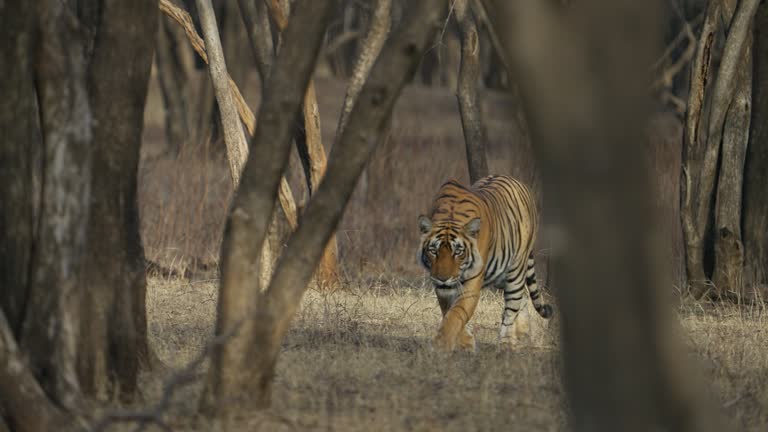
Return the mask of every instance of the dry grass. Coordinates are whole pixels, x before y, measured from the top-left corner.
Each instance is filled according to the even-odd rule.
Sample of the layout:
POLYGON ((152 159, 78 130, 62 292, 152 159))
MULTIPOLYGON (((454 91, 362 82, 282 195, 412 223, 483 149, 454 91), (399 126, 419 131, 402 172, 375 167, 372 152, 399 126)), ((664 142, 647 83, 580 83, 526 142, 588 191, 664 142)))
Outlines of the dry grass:
MULTIPOLYGON (((327 294, 309 291, 285 343, 278 366, 271 423, 258 423, 266 417, 255 414, 241 424, 240 430, 277 430, 273 419, 281 419, 292 430, 374 431, 407 430, 564 430, 566 419, 557 342, 558 321, 537 328, 532 343, 506 350, 495 343, 502 303, 498 293, 485 292, 473 323, 479 352, 442 356, 428 349, 439 321, 439 309, 430 288, 422 282, 423 272, 416 264, 416 217, 426 210, 436 189, 448 176, 467 181, 462 136, 453 94, 409 87, 395 112, 391 138, 378 149, 369 167, 367 188, 359 184, 337 234, 346 282, 340 291, 327 294)), ((143 238, 149 259, 169 268, 215 267, 222 229, 231 193, 226 165, 218 151, 183 151, 177 160, 162 156, 162 132, 157 122, 157 95, 151 92, 139 185, 143 238)), ((765 311, 729 306, 685 305, 679 311, 692 361, 700 362, 715 399, 740 431, 764 431, 768 423, 768 341, 765 311)), ((212 335, 217 293, 214 271, 207 271, 190 280, 151 278, 147 289, 151 344, 165 366, 143 377, 144 405, 157 401, 165 379, 199 355, 212 335)), ((678 181, 681 125, 674 118, 661 116, 650 127, 647 155, 670 254, 675 258, 676 280, 680 280, 681 242, 678 212, 678 181)), ((530 145, 511 119, 511 107, 496 95, 486 97, 485 118, 490 139, 488 153, 491 171, 515 175, 539 188, 530 145)), ((212 426, 196 414, 205 368, 203 364, 192 385, 178 390, 167 416, 174 430, 210 430, 212 426)), ((343 85, 317 82, 325 145, 331 142, 343 85)), ((293 155, 288 177, 298 199, 306 199, 299 162, 293 155)), ((538 278, 547 289, 546 258, 537 261, 538 278)), ((543 239, 537 246, 539 257, 545 258, 548 245, 543 239)), ((247 100, 259 99, 247 93, 247 100)))
MULTIPOLYGON (((472 325, 479 345, 476 354, 458 353, 446 356, 432 352, 428 345, 439 321, 439 309, 430 288, 419 280, 384 278, 350 281, 345 289, 330 293, 308 292, 284 345, 278 366, 272 415, 289 423, 292 430, 375 431, 408 430, 499 430, 554 431, 566 429, 557 337, 558 320, 541 328, 535 341, 515 348, 497 345, 496 337, 502 305, 499 294, 485 290, 472 325)), ((763 431, 768 423, 768 329, 768 316, 764 310, 685 305, 679 309, 692 360, 700 363, 715 399, 740 431, 763 431)), ((163 377, 196 357, 212 334, 217 292, 215 282, 150 279, 148 305, 152 346, 169 369, 145 377, 145 404, 157 398, 163 377)), ((168 418, 176 430, 208 430, 209 424, 195 414, 205 368, 194 385, 179 392, 168 418)), ((241 430, 260 430, 251 423, 241 430)), ((263 419, 261 414, 247 420, 263 419)))

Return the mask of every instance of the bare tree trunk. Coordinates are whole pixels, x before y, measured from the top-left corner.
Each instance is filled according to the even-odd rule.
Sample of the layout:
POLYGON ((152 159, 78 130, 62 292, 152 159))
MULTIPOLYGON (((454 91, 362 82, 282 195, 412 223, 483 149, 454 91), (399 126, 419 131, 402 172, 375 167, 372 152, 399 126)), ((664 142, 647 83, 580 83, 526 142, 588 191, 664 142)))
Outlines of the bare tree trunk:
POLYGON ((486 144, 486 135, 482 119, 478 94, 478 88, 481 73, 479 60, 480 54, 479 38, 475 18, 467 0, 455 0, 454 9, 461 36, 461 58, 458 81, 457 96, 464 134, 470 181, 472 183, 488 175, 488 167, 485 150, 486 144))
MULTIPOLYGON (((724 126, 728 109, 732 102, 737 84, 737 71, 742 62, 744 49, 759 0, 746 0, 739 2, 729 29, 719 70, 712 92, 711 106, 708 120, 706 140, 696 135, 685 142, 684 168, 686 176, 683 188, 683 204, 682 213, 684 233, 686 244, 687 272, 692 294, 697 298, 707 291, 708 280, 703 264, 703 255, 716 183, 718 158, 723 137, 724 126)), ((721 231, 718 226, 720 242, 721 256, 724 249, 737 249, 732 230, 721 231)), ((696 124, 688 124, 685 132, 693 131, 696 124)), ((706 21, 710 20, 709 13, 717 7, 710 5, 706 21)), ((721 269, 720 274, 736 271, 721 269)), ((722 263, 727 267, 734 262, 730 258, 728 263, 722 263)), ((692 79, 692 83, 696 83, 696 88, 700 88, 700 83, 692 79)), ((698 98, 698 90, 690 93, 698 98)), ((706 49, 705 44, 700 43, 700 49, 706 49)), ((694 119, 687 115, 687 122, 694 119)), ((705 33, 702 38, 709 36, 705 33)))
POLYGON ((711 287, 704 268, 704 246, 706 230, 708 222, 708 213, 703 214, 707 219, 700 221, 698 209, 702 205, 701 201, 704 193, 701 179, 707 151, 706 127, 708 118, 705 109, 710 81, 713 75, 711 70, 721 6, 720 0, 710 0, 707 7, 705 18, 696 52, 691 68, 691 84, 685 120, 681 180, 681 220, 685 244, 686 275, 691 294, 698 299, 711 287))
MULTIPOLYGON (((754 25, 754 48, 753 53, 754 83, 752 93, 752 120, 750 124, 750 141, 748 147, 745 167, 743 199, 743 232, 745 255, 747 266, 747 276, 753 279, 754 284, 764 286, 768 281, 768 209, 768 138, 768 124, 765 120, 768 116, 768 54, 768 4, 763 3, 759 6, 754 25)), ((764 289, 762 295, 768 294, 764 289)))
POLYGON ((215 349, 202 408, 213 410, 219 416, 248 407, 262 407, 265 401, 263 394, 258 390, 261 386, 259 376, 254 370, 252 354, 253 327, 243 325, 243 319, 253 313, 259 293, 254 287, 255 278, 255 266, 260 254, 284 169, 288 160, 294 120, 304 96, 334 4, 328 0, 299 0, 295 7, 295 12, 285 32, 284 42, 273 68, 281 73, 271 74, 260 112, 254 137, 254 152, 245 168, 240 186, 232 204, 225 231, 221 259, 221 283, 218 307, 216 335, 224 335, 236 331, 227 343, 215 349))
MULTIPOLYGON (((325 173, 327 164, 325 151, 322 141, 320 118, 316 94, 312 78, 308 84, 299 118, 300 127, 294 137, 304 171, 310 197, 314 194, 325 173)), ((338 285, 339 275, 337 260, 338 252, 336 237, 330 239, 316 273, 316 278, 319 286, 324 290, 338 285)), ((282 2, 281 6, 274 3, 272 9, 274 21, 280 34, 284 31, 288 21, 284 17, 289 9, 288 2, 282 2)), ((297 227, 293 225, 292 230, 297 227)))
MULTIPOLYGON (((375 6, 368 30, 364 39, 346 90, 335 135, 335 143, 339 140, 346 125, 349 116, 374 63, 378 57, 385 42, 392 26, 392 0, 376 0, 375 6)), ((360 182, 363 197, 367 200, 370 185, 368 171, 364 169, 360 182)))
MULTIPOLYGON (((160 0, 160 9, 163 13, 172 18, 182 26, 193 48, 206 65, 209 61, 205 49, 203 40, 197 33, 192 22, 191 16, 185 11, 181 9, 169 0, 160 0)), ((245 126, 249 134, 253 136, 256 126, 256 120, 255 116, 246 103, 240 91, 231 77, 228 80, 230 89, 235 102, 240 119, 245 126)), ((295 201, 286 180, 283 178, 280 189, 279 199, 287 221, 292 230, 296 225, 296 208, 295 201)))
POLYGON ((367 79, 374 64, 378 57, 387 38, 391 25, 391 18, 392 0, 376 0, 376 6, 374 10, 372 20, 361 49, 346 91, 336 131, 336 142, 339 141, 363 86, 367 79))
MULTIPOLYGON (((303 127, 296 135, 295 140, 307 181, 310 199, 314 196, 326 172, 327 161, 324 147, 322 143, 322 137, 318 104, 313 80, 309 81, 302 108, 301 123, 303 127)), ((329 289, 338 285, 339 281, 338 258, 338 246, 335 234, 329 240, 315 274, 318 285, 321 289, 329 289)))
POLYGON ((4 136, 0 144, 0 292, 0 431, 75 430, 74 418, 63 410, 80 407, 75 368, 75 346, 78 336, 78 277, 82 264, 88 213, 91 146, 91 120, 85 87, 84 46, 65 5, 50 1, 35 2, 7 2, 0 4, 0 64, 4 65, 4 79, 0 81, 0 128, 4 136), (9 310, 14 322, 9 323, 5 316, 9 310), (26 343, 22 351, 19 341, 26 343))
POLYGON ((91 219, 88 226, 88 261, 81 283, 85 290, 81 328, 82 336, 78 350, 78 372, 84 392, 90 396, 107 397, 117 394, 122 400, 131 400, 136 393, 138 376, 141 366, 149 366, 150 356, 148 344, 145 300, 146 296, 146 273, 143 247, 141 243, 137 197, 137 180, 145 103, 158 26, 157 0, 134 0, 130 2, 102 2, 99 7, 99 14, 82 25, 93 32, 93 51, 88 72, 89 96, 94 118, 94 160, 91 187, 93 196, 90 203, 91 219))
MULTIPOLYGON (((227 155, 233 186, 237 191, 243 167, 248 157, 248 147, 231 93, 230 84, 222 49, 211 0, 196 0, 199 14, 206 43, 206 51, 209 57, 209 69, 219 108, 221 122, 223 126, 225 143, 227 148, 227 155)), ((259 270, 258 287, 265 289, 271 277, 275 257, 274 244, 269 241, 263 242, 261 257, 255 264, 259 270)), ((274 216, 272 220, 274 225, 274 216)))
POLYGON ((238 187, 241 171, 247 158, 248 150, 243 131, 229 85, 229 79, 213 8, 210 0, 196 0, 197 7, 201 23, 206 49, 209 59, 209 71, 218 104, 227 152, 227 158, 229 162, 230 173, 234 187, 238 187))
MULTIPOLYGON (((279 248, 280 243, 277 234, 279 230, 277 224, 279 220, 278 215, 283 215, 290 228, 295 229, 297 222, 297 212, 294 198, 285 178, 283 178, 280 185, 279 198, 283 212, 275 212, 269 230, 269 242, 265 242, 262 253, 264 258, 258 261, 258 265, 261 283, 261 287, 265 290, 271 277, 275 255, 274 250, 279 248)), ((160 7, 161 11, 178 22, 184 29, 194 49, 206 64, 210 61, 204 47, 204 43, 193 27, 191 16, 168 0, 160 0, 160 7)), ((227 79, 229 88, 236 103, 238 113, 249 134, 253 135, 256 125, 255 116, 245 102, 236 84, 231 77, 227 79)), ((231 175, 241 175, 242 165, 247 157, 247 146, 246 152, 240 163, 228 154, 231 175)))
MULTIPOLYGON (((19 338, 21 349, 29 356, 31 369, 43 388, 57 404, 68 409, 79 409, 79 386, 75 367, 80 335, 78 324, 85 319, 81 306, 82 293, 80 276, 86 261, 86 229, 89 224, 89 203, 91 199, 91 164, 93 140, 92 131, 92 112, 88 101, 83 41, 67 5, 57 1, 42 1, 38 24, 41 33, 34 77, 36 83, 43 136, 44 148, 40 211, 33 243, 28 246, 33 252, 25 314, 19 338)), ((27 143, 14 143, 22 146, 27 143)))
POLYGON ((545 234, 553 238, 553 262, 560 280, 568 281, 568 289, 558 289, 562 320, 562 345, 565 369, 564 376, 574 431, 644 431, 655 430, 700 431, 721 430, 708 411, 700 409, 700 392, 690 378, 691 366, 681 350, 676 323, 664 291, 670 284, 665 257, 659 255, 659 233, 653 225, 658 218, 650 198, 648 174, 642 163, 643 133, 650 110, 645 75, 657 45, 651 34, 658 5, 645 1, 582 2, 567 14, 559 13, 550 2, 527 3, 523 6, 502 0, 485 0, 496 29, 509 29, 503 39, 515 63, 530 118, 543 179, 545 208, 558 207, 557 215, 544 210, 545 234))
MULTIPOLYGON (((251 388, 252 396, 262 407, 269 405, 275 366, 282 342, 313 272, 314 266, 320 259, 328 240, 336 228, 362 170, 382 135, 399 94, 406 83, 415 73, 420 59, 439 28, 445 9, 442 0, 425 0, 414 5, 401 29, 384 48, 379 60, 372 69, 367 83, 363 87, 358 101, 350 116, 348 125, 339 142, 332 150, 327 176, 308 206, 302 223, 292 237, 277 267, 269 291, 257 302, 254 322, 245 324, 253 336, 252 342, 248 344, 252 382, 258 386, 251 388)), ((262 171, 252 170, 246 170, 254 174, 262 171)))
POLYGON ((715 254, 715 263, 712 279, 719 295, 731 294, 741 299, 743 289, 744 252, 741 227, 742 215, 742 196, 746 150, 749 139, 752 93, 752 32, 750 28, 745 47, 742 52, 736 72, 736 88, 725 121, 716 196, 715 230, 716 234, 714 242, 715 254))

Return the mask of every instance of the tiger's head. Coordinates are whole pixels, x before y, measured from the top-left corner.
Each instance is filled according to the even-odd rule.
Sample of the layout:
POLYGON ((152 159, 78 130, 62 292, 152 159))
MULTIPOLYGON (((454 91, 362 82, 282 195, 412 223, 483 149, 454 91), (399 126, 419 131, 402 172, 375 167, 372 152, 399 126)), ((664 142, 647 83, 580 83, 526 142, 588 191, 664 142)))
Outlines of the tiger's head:
POLYGON ((481 226, 481 218, 475 218, 465 223, 452 220, 442 220, 434 222, 426 216, 420 215, 418 221, 421 237, 421 246, 417 254, 419 262, 429 271, 431 280, 437 289, 451 289, 456 288, 463 282, 479 275, 483 268, 483 260, 478 248, 478 236, 481 226))

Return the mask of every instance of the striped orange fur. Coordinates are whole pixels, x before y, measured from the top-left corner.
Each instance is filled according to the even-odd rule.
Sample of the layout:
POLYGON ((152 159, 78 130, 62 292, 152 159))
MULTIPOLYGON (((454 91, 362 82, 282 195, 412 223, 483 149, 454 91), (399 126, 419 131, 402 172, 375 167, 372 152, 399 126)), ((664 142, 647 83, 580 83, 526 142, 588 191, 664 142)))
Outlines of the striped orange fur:
POLYGON ((510 330, 524 304, 526 288, 537 312, 545 319, 553 315, 552 306, 543 303, 536 282, 533 249, 538 222, 534 197, 526 185, 509 176, 489 176, 479 180, 469 188, 451 178, 440 187, 428 216, 421 215, 418 221, 421 237, 418 259, 429 272, 444 317, 434 343, 439 349, 452 350, 456 345, 474 351, 474 338, 466 325, 472 316, 477 305, 480 290, 484 285, 504 289, 504 304, 499 335, 502 339, 510 335, 510 330))

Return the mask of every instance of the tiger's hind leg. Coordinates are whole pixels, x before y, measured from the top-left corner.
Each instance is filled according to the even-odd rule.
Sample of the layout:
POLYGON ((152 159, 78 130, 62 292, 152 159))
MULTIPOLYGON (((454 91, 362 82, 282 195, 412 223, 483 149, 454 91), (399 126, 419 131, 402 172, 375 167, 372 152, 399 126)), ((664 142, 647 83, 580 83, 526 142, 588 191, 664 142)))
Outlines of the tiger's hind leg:
POLYGON ((500 288, 503 288, 504 308, 502 314, 500 329, 499 334, 499 338, 513 344, 517 343, 528 334, 528 317, 524 302, 525 294, 525 273, 524 268, 514 269, 507 273, 505 282, 500 288))

